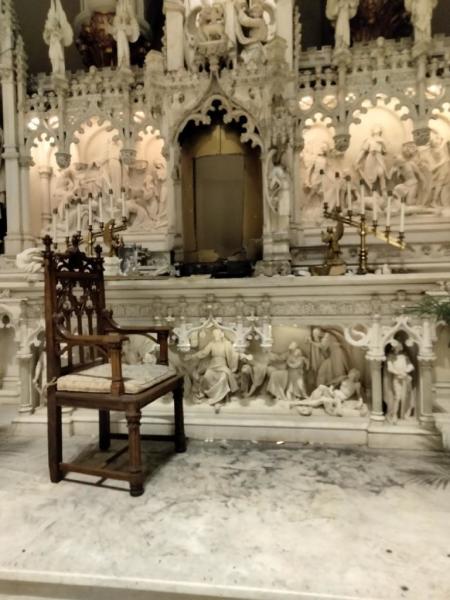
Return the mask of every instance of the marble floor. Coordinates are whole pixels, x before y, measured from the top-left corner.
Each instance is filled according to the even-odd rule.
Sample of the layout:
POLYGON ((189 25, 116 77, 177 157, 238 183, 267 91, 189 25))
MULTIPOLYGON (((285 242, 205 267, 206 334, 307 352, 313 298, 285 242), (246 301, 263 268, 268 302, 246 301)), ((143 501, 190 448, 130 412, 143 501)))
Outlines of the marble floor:
MULTIPOLYGON (((54 485, 48 481, 45 439, 19 437, 4 425, 0 427, 0 598, 48 598, 112 600, 233 599, 273 600, 294 599, 450 600, 450 456, 445 453, 373 450, 369 449, 241 442, 190 442, 187 454, 173 456, 170 445, 145 443, 145 458, 150 468, 144 496, 132 499, 120 484, 88 485, 67 481, 54 485)), ((91 438, 74 437, 67 440, 67 458, 92 442, 91 438)))

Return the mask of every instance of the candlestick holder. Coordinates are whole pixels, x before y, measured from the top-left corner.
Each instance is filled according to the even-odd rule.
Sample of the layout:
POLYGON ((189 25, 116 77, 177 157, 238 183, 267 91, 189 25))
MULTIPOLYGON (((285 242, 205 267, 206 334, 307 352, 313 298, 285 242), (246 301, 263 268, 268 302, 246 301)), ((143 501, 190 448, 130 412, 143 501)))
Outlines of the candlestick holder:
POLYGON ((126 216, 122 216, 121 223, 120 225, 116 225, 114 219, 112 219, 105 224, 102 230, 103 232, 103 240, 105 244, 109 246, 109 256, 112 257, 114 256, 117 257, 119 248, 123 246, 123 238, 119 237, 117 234, 122 231, 126 230, 128 226, 128 220, 126 216))
POLYGON ((391 246, 404 250, 406 246, 404 231, 400 231, 396 237, 391 237, 391 227, 387 225, 383 231, 379 231, 378 220, 373 220, 371 225, 368 224, 365 212, 355 216, 352 210, 348 209, 346 214, 342 213, 341 206, 335 206, 331 211, 325 201, 323 213, 325 218, 353 227, 358 231, 360 240, 359 245, 357 274, 366 274, 370 272, 368 264, 368 257, 367 236, 370 234, 391 246))
MULTIPOLYGON (((110 207, 110 219, 105 223, 103 217, 104 211, 102 193, 98 194, 95 202, 92 193, 88 193, 87 200, 75 195, 70 201, 64 205, 63 221, 65 229, 65 248, 71 247, 72 239, 76 236, 79 245, 85 244, 88 255, 93 256, 95 241, 102 237, 104 242, 109 248, 109 257, 117 256, 118 250, 123 244, 123 240, 119 238, 118 233, 127 229, 129 220, 126 216, 125 191, 122 187, 121 192, 122 214, 121 220, 116 223, 114 215, 116 210, 116 204, 112 190, 109 191, 110 207), (87 211, 88 222, 86 234, 82 233, 82 220, 87 211), (75 234, 69 235, 70 223, 76 221, 75 234), (94 214, 98 210, 96 225, 94 225, 94 214)), ((56 249, 58 211, 54 208, 52 219, 52 228, 54 244, 56 249)))
MULTIPOLYGON (((82 231, 78 230, 76 233, 79 245, 86 244, 88 255, 92 256, 94 253, 94 247, 95 241, 99 238, 103 238, 104 243, 109 247, 108 257, 118 256, 118 249, 123 245, 123 241, 117 234, 121 231, 127 230, 128 222, 127 217, 123 216, 120 224, 116 224, 114 219, 109 220, 105 225, 102 221, 98 225, 98 229, 94 229, 92 224, 89 225, 86 235, 83 235, 82 231)), ((65 239, 66 247, 70 247, 70 239, 67 235, 65 239)))

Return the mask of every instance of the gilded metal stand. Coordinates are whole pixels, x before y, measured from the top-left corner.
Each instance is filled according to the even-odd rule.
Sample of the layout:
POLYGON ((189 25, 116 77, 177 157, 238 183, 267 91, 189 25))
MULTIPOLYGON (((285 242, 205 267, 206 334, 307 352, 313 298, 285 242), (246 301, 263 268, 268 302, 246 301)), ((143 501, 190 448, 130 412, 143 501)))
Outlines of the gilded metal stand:
POLYGON ((335 206, 330 212, 328 209, 328 203, 324 203, 324 217, 353 227, 358 230, 360 238, 357 274, 366 274, 370 272, 368 261, 367 236, 371 234, 391 246, 404 250, 406 246, 404 232, 400 231, 396 238, 391 237, 391 228, 387 225, 384 231, 378 231, 378 224, 376 220, 372 221, 371 227, 367 222, 365 214, 360 214, 355 218, 352 210, 348 210, 346 215, 343 214, 341 207, 335 206))

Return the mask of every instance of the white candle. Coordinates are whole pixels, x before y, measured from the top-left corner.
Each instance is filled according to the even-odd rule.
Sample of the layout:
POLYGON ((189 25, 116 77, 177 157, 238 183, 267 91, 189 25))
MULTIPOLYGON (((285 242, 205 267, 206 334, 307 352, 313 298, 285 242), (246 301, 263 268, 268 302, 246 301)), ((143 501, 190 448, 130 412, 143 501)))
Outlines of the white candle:
POLYGON ((351 211, 352 209, 352 196, 351 183, 351 179, 349 175, 346 179, 347 181, 347 205, 348 211, 351 211))
POLYGON ((89 193, 88 198, 88 225, 91 226, 92 224, 92 195, 93 194, 89 193))
POLYGON ((58 210, 54 209, 52 215, 52 234, 54 243, 56 243, 57 233, 56 225, 57 211, 58 210))
POLYGON ((360 188, 360 214, 363 215, 365 214, 365 203, 364 186, 362 182, 361 181, 360 188))
POLYGON ((77 231, 80 232, 81 230, 81 201, 79 198, 77 201, 77 231))
POLYGON ((101 191, 98 195, 98 210, 99 220, 102 224, 104 222, 103 219, 103 207, 102 194, 101 191))
POLYGON ((405 206, 406 206, 404 201, 401 202, 400 213, 400 233, 404 233, 405 229, 405 206))
POLYGON ((390 227, 391 217, 391 208, 392 198, 390 193, 389 192, 387 199, 386 218, 386 227, 390 227))
POLYGON ((324 170, 320 170, 321 187, 322 189, 323 202, 326 202, 325 195, 325 174, 324 170))
POLYGON ((123 188, 121 188, 121 194, 122 212, 122 217, 126 217, 126 213, 125 196, 125 189, 123 188))
POLYGON ((335 173, 336 187, 336 206, 339 207, 341 206, 340 191, 340 176, 338 172, 335 173))
POLYGON ((109 190, 110 202, 110 219, 114 220, 114 207, 113 194, 113 190, 111 189, 109 190))
POLYGON ((70 206, 69 204, 65 204, 65 234, 67 238, 69 235, 69 212, 70 206))
POLYGON ((378 214, 378 210, 377 197, 374 193, 372 196, 373 210, 373 221, 377 221, 378 214))

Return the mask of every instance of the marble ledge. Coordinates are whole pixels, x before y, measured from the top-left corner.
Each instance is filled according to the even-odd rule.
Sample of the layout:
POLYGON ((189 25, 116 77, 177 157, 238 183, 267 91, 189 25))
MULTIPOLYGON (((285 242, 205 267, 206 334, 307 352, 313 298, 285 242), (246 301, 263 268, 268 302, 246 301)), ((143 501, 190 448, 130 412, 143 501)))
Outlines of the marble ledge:
MULTIPOLYGON (((438 282, 450 282, 450 275, 448 271, 429 273, 401 273, 385 275, 372 274, 362 275, 332 276, 296 276, 292 275, 284 276, 217 279, 200 276, 177 278, 160 278, 154 279, 146 277, 106 277, 108 290, 120 291, 131 290, 139 292, 150 290, 154 291, 205 290, 212 292, 226 290, 230 291, 235 290, 244 291, 248 289, 254 292, 272 289, 296 290, 314 293, 318 290, 328 290, 332 288, 339 288, 339 293, 352 294, 357 290, 365 295, 372 289, 381 292, 391 293, 395 290, 413 287, 419 291, 435 287, 438 282)), ((41 274, 29 274, 16 271, 5 272, 0 270, 0 290, 10 289, 13 297, 22 292, 31 296, 43 293, 43 278, 41 274)))
POLYGON ((57 600, 122 600, 126 598, 130 600, 221 600, 377 600, 366 596, 352 596, 336 594, 321 594, 283 590, 270 590, 256 587, 220 586, 211 584, 120 577, 38 571, 15 571, 0 568, 0 598, 7 598, 19 596, 25 600, 32 600, 44 597, 57 600))
MULTIPOLYGON (((378 448, 421 450, 441 450, 448 447, 445 426, 429 430, 422 427, 414 421, 390 425, 385 422, 377 423, 373 422, 367 417, 345 416, 341 418, 335 418, 324 415, 314 415, 310 417, 304 417, 293 415, 260 414, 244 415, 240 412, 216 415, 206 411, 187 409, 185 413, 186 432, 189 438, 197 440, 244 440, 258 442, 288 443, 322 445, 364 446, 378 448)), ((91 410, 79 409, 63 414, 63 434, 69 436, 85 435, 96 436, 98 432, 98 422, 96 412, 91 410)), ((141 423, 142 433, 170 434, 173 426, 171 410, 150 408, 144 412, 141 423)), ((13 423, 14 435, 42 436, 46 434, 46 409, 38 409, 33 415, 17 415, 13 423)), ((128 428, 122 414, 116 413, 111 416, 111 428, 113 432, 126 433, 128 428)))

